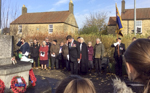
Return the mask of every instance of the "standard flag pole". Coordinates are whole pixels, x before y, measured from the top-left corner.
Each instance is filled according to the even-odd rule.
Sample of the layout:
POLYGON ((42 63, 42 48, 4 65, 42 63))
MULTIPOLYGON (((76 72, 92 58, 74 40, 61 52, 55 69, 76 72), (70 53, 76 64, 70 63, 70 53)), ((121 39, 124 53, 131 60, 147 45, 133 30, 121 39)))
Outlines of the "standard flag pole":
MULTIPOLYGON (((118 45, 118 57, 120 57, 119 45, 118 45)), ((119 28, 117 27, 117 22, 116 22, 116 30, 119 31, 119 28)), ((119 37, 118 32, 117 32, 117 41, 119 37)), ((116 10, 117 10, 117 3, 116 3, 116 10)), ((116 13, 116 17, 117 17, 117 13, 116 13)), ((116 21, 118 21, 116 20, 116 21)))
POLYGON ((136 36, 136 0, 134 0, 134 33, 136 36))

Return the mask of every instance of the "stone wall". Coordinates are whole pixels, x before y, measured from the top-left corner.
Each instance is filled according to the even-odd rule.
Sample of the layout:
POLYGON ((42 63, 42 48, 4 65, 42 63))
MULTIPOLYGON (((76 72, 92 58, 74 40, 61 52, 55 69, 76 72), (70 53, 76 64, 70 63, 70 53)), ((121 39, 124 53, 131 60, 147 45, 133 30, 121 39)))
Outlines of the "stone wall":
MULTIPOLYGON (((134 32, 133 33, 134 29, 134 20, 124 20, 122 21, 124 26, 124 30, 122 31, 124 35, 125 33, 126 35, 129 34, 133 34, 134 32)), ((142 35, 149 34, 148 32, 150 31, 150 26, 149 28, 150 22, 150 20, 142 20, 142 35)), ((139 21, 140 21, 140 20, 139 19, 139 21)))
MULTIPOLYGON (((17 48, 16 44, 19 40, 21 37, 32 36, 36 35, 38 32, 48 34, 48 28, 49 24, 22 24, 22 33, 18 33, 18 26, 20 25, 16 24, 14 24, 12 25, 11 23, 10 28, 10 35, 14 36, 15 45, 14 46, 14 50, 18 49, 18 46, 17 48)), ((79 30, 78 29, 77 27, 74 27, 77 26, 76 21, 74 24, 76 25, 74 26, 73 26, 69 24, 65 23, 54 23, 53 26, 53 33, 65 32, 70 33, 74 33, 79 30)))
MULTIPOLYGON (((124 29, 122 31, 123 34, 126 35, 130 34, 134 34, 134 20, 123 20, 122 23, 123 23, 124 29)), ((142 20, 142 35, 149 34, 150 29, 149 24, 150 26, 150 20, 142 20)), ((109 34, 114 34, 115 32, 116 26, 107 26, 108 35, 109 34)))
POLYGON ((73 14, 70 14, 66 20, 65 23, 67 23, 77 28, 78 28, 78 26, 75 18, 73 14))

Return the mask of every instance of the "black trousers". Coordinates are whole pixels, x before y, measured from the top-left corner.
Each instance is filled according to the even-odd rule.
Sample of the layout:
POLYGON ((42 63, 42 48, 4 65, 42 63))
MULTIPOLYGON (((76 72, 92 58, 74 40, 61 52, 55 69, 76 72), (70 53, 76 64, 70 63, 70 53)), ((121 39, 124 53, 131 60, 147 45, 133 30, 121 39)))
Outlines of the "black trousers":
POLYGON ((50 56, 48 54, 48 64, 46 64, 47 68, 49 67, 50 56))
POLYGON ((54 66, 56 66, 56 69, 59 69, 59 60, 55 57, 51 57, 51 69, 54 69, 54 66))
POLYGON ((69 62, 66 58, 64 61, 66 64, 66 68, 69 72, 70 70, 70 60, 69 62))
POLYGON ((101 62, 100 58, 95 58, 95 64, 96 72, 99 74, 101 70, 101 62))
MULTIPOLYGON (((33 57, 33 59, 35 63, 35 67, 38 67, 38 55, 37 57, 33 57)), ((33 64, 32 62, 32 68, 33 66, 34 62, 33 64)))
POLYGON ((59 58, 59 65, 60 69, 64 69, 66 66, 66 65, 65 61, 63 57, 62 56, 60 60, 59 58))
POLYGON ((120 76, 121 78, 122 76, 122 66, 123 60, 122 59, 122 55, 119 56, 121 57, 115 57, 116 65, 115 64, 115 69, 116 75, 120 76))
POLYGON ((71 74, 76 74, 77 76, 78 72, 78 62, 76 61, 70 61, 71 74))

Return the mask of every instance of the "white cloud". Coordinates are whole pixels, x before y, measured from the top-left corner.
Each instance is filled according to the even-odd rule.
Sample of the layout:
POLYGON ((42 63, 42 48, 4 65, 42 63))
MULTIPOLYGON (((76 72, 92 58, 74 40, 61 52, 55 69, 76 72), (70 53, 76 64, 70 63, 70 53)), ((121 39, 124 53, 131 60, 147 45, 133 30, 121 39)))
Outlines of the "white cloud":
POLYGON ((53 5, 58 6, 62 4, 68 3, 69 0, 60 0, 53 5))
POLYGON ((56 11, 56 9, 54 8, 52 8, 47 11, 56 11))

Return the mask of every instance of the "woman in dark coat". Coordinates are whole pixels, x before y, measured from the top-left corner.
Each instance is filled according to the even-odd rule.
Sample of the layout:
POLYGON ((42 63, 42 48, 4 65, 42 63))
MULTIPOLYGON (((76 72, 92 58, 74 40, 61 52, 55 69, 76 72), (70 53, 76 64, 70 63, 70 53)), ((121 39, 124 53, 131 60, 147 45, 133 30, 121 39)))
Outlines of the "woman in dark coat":
POLYGON ((92 42, 88 42, 88 68, 90 69, 90 73, 93 67, 93 54, 94 52, 93 51, 92 42))
POLYGON ((84 40, 81 36, 80 41, 80 72, 83 74, 87 74, 88 70, 88 51, 86 43, 84 43, 84 40))

